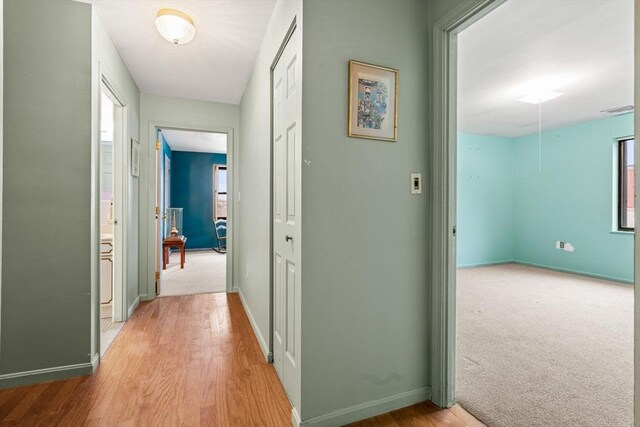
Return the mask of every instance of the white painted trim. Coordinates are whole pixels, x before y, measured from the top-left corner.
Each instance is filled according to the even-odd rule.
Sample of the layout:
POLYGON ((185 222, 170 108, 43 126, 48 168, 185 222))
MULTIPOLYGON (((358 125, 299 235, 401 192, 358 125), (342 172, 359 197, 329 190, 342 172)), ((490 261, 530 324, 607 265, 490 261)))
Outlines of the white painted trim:
POLYGON ((431 173, 429 193, 431 245, 430 249, 431 315, 429 343, 431 343, 430 372, 432 384, 432 401, 442 407, 451 407, 455 402, 456 337, 456 245, 455 241, 456 205, 457 71, 457 34, 507 0, 478 0, 471 2, 460 2, 433 25, 429 39, 429 57, 430 75, 428 95, 430 102, 429 122, 430 126, 429 160, 431 173))
POLYGON ((242 305, 249 320, 255 335, 257 337, 259 345, 267 362, 272 364, 273 360, 273 355, 268 346, 266 341, 263 336, 258 326, 246 301, 242 292, 239 288, 233 288, 238 294, 240 298, 242 305))
MULTIPOLYGON (((114 321, 119 322, 127 320, 127 309, 126 298, 128 286, 127 279, 127 252, 128 242, 127 235, 128 219, 127 214, 129 193, 128 189, 131 178, 129 161, 131 138, 129 134, 129 105, 128 101, 111 77, 113 75, 104 63, 99 62, 99 82, 98 105, 101 106, 101 94, 103 90, 107 91, 115 98, 115 102, 119 105, 120 124, 121 130, 120 135, 121 141, 119 153, 115 144, 113 149, 114 163, 120 163, 121 174, 120 178, 121 188, 114 188, 116 207, 117 226, 119 231, 114 227, 114 262, 120 269, 119 286, 114 286, 114 321)), ((97 183, 99 195, 100 175, 100 168, 101 162, 98 154, 97 183)), ((98 133, 98 153, 100 152, 100 134, 98 133)), ((97 228, 98 237, 100 235, 100 226, 98 223, 97 228)), ((100 239, 98 239, 98 250, 100 250, 100 239)), ((98 124, 102 118, 98 116, 98 124)), ((97 131, 100 132, 100 124, 97 131)), ((100 106, 97 111, 100 113, 100 106)), ((116 172, 114 168, 114 177, 116 172)))
MULTIPOLYGON (((235 206, 235 193, 236 187, 235 176, 239 176, 236 172, 239 167, 236 157, 237 149, 236 132, 233 127, 204 125, 200 124, 191 124, 162 121, 151 119, 148 122, 148 147, 140 147, 150 153, 156 153, 155 145, 157 140, 156 131, 160 129, 170 129, 200 132, 223 133, 227 134, 227 165, 228 169, 227 180, 228 189, 227 194, 227 207, 228 211, 227 226, 226 292, 231 292, 233 288, 234 244, 236 211, 235 206)), ((159 241, 157 242, 155 218, 155 209, 157 200, 159 164, 157 156, 148 155, 149 168, 147 172, 148 180, 146 191, 148 195, 147 202, 148 218, 140 217, 140 229, 147 229, 147 242, 140 242, 147 245, 147 291, 144 300, 152 300, 156 298, 155 281, 155 273, 161 250, 159 241)))
POLYGON ((348 424, 399 409, 431 399, 431 388, 427 386, 419 389, 401 393, 391 396, 357 405, 337 411, 304 420, 301 420, 295 407, 292 411, 292 422, 294 426, 334 427, 348 424))
POLYGON ((297 410, 295 407, 293 407, 291 412, 292 420, 292 425, 296 427, 302 426, 301 425, 302 422, 297 410))
MULTIPOLYGON (((640 392, 640 357, 640 273, 640 241, 639 232, 634 235, 634 392, 634 426, 640 426, 640 398, 638 397, 640 392)), ((636 42, 634 48, 634 61, 635 65, 634 78, 634 105, 640 105, 640 43, 636 42)), ((640 138, 640 114, 635 113, 634 120, 635 156, 635 164, 639 164, 640 158, 640 150, 637 149, 640 138)), ((634 4, 634 40, 640 40, 640 2, 636 0, 634 4)), ((639 186, 640 184, 640 174, 635 173, 635 196, 637 200, 639 186)), ((640 209, 635 209, 635 224, 640 224, 640 209)))
POLYGON ((77 376, 88 375, 92 373, 94 369, 94 361, 84 363, 60 366, 12 373, 0 375, 0 388, 5 387, 11 387, 24 384, 29 384, 77 376))
POLYGON ((127 314, 127 318, 129 318, 131 317, 138 306, 140 302, 140 296, 138 296, 134 301, 128 308, 127 314))
POLYGON ((91 361, 92 369, 92 373, 95 373, 100 363, 100 353, 95 353, 91 361))
POLYGON ((3 121, 4 109, 3 105, 4 95, 4 70, 3 66, 4 62, 4 52, 3 48, 4 44, 3 34, 4 22, 4 14, 3 10, 4 6, 4 0, 0 0, 0 315, 2 310, 2 303, 1 299, 2 289, 2 240, 3 230, 2 226, 3 220, 3 136, 4 132, 3 121))
MULTIPOLYGON (((101 343, 100 328, 100 250, 101 246, 100 223, 100 149, 101 95, 103 90, 107 90, 114 97, 121 108, 121 114, 122 138, 120 162, 124 163, 122 167, 122 188, 119 196, 122 214, 118 216, 119 226, 122 231, 119 239, 114 239, 117 245, 115 255, 121 271, 120 289, 114 289, 114 309, 119 308, 119 313, 114 312, 114 320, 121 321, 127 321, 127 304, 126 300, 127 290, 127 243, 126 230, 128 218, 126 216, 128 199, 129 175, 130 138, 129 131, 129 102, 110 76, 114 75, 102 61, 97 61, 97 71, 92 65, 92 131, 93 135, 92 146, 92 160, 91 237, 92 258, 91 297, 92 314, 91 323, 91 338, 92 352, 100 352, 101 343)), ((114 148, 114 156, 119 155, 114 148)))

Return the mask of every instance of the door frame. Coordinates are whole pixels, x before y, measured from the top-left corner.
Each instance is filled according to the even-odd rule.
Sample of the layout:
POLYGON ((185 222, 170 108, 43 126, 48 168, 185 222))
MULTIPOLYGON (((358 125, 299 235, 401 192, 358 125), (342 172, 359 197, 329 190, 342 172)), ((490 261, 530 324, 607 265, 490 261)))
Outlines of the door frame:
POLYGON ((270 169, 269 183, 270 187, 269 210, 269 333, 267 346, 268 350, 266 357, 268 363, 273 363, 274 351, 274 330, 275 326, 274 315, 275 317, 274 308, 275 283, 274 276, 275 272, 273 267, 274 259, 273 253, 274 241, 274 228, 273 224, 274 220, 274 201, 275 197, 274 186, 274 126, 273 122, 274 118, 273 104, 274 96, 273 88, 274 80, 274 70, 282 55, 297 26, 296 18, 295 16, 279 47, 269 68, 270 90, 269 102, 270 120, 269 124, 270 128, 270 133, 269 137, 270 143, 269 149, 270 157, 269 163, 270 169))
POLYGON ((432 385, 432 401, 440 407, 450 407, 455 404, 456 390, 456 235, 456 179, 457 81, 457 35, 507 0, 479 0, 474 2, 463 2, 433 24, 429 45, 430 71, 429 87, 430 111, 429 117, 430 127, 429 161, 431 173, 429 192, 431 246, 430 251, 431 313, 430 344, 430 373, 432 385))
POLYGON ((148 127, 148 139, 151 151, 157 153, 151 166, 153 156, 149 157, 150 167, 155 179, 150 180, 147 188, 148 194, 155 194, 155 197, 148 198, 148 209, 152 216, 149 220, 154 226, 154 232, 148 239, 148 270, 150 279, 147 284, 147 291, 146 300, 152 300, 156 298, 156 273, 161 273, 161 259, 162 251, 160 238, 160 231, 157 225, 156 207, 159 207, 158 193, 160 186, 159 182, 161 162, 163 162, 163 156, 159 156, 160 150, 156 150, 157 136, 158 130, 177 130, 210 133, 219 133, 227 135, 227 172, 228 186, 227 207, 228 211, 227 228, 226 293, 236 292, 233 286, 233 279, 234 253, 233 248, 235 220, 235 202, 234 193, 235 189, 234 174, 237 166, 234 153, 235 149, 234 127, 195 125, 164 121, 150 120, 148 127))
MULTIPOLYGON (((443 408, 455 405, 456 391, 456 205, 457 85, 457 34, 485 16, 507 0, 479 0, 472 3, 465 1, 433 24, 429 48, 430 66, 429 95, 431 111, 429 116, 431 140, 429 158, 431 172, 430 187, 430 218, 431 246, 430 269, 431 291, 431 325, 430 338, 431 348, 430 371, 432 382, 432 401, 443 408)), ((635 321, 634 326, 634 365, 639 367, 640 347, 640 275, 634 274, 635 293, 634 302, 635 321)), ((640 83, 639 69, 640 65, 640 45, 636 43, 635 52, 636 75, 635 102, 640 105, 640 92, 637 88, 640 83)), ((640 271, 640 253, 638 233, 634 237, 635 252, 634 256, 635 272, 640 271)), ((640 36, 640 6, 636 0, 635 13, 635 37, 640 36)), ((634 397, 634 413, 637 426, 640 416, 640 399, 634 397)), ((636 141, 640 139, 640 116, 636 115, 634 132, 636 141)), ((640 370, 634 369, 635 390, 640 389, 640 370)), ((640 184, 640 174, 635 174, 636 189, 640 184)), ((636 210, 636 223, 640 225, 640 210, 636 210)), ((640 153, 636 149, 636 162, 640 162, 640 153)))
POLYGON ((103 63, 98 63, 98 81, 95 95, 97 102, 95 131, 92 152, 92 229, 91 238, 93 282, 91 287, 92 299, 92 337, 94 360, 101 358, 100 308, 100 287, 101 273, 100 269, 101 235, 100 219, 101 139, 101 128, 100 123, 102 111, 101 102, 102 91, 105 91, 116 105, 120 130, 119 136, 121 143, 118 151, 114 140, 114 178, 116 173, 115 163, 120 161, 121 167, 120 188, 114 188, 114 203, 118 224, 114 229, 114 265, 119 265, 119 277, 116 282, 116 270, 114 266, 113 310, 113 321, 118 322, 125 322, 128 318, 128 313, 126 301, 127 289, 127 239, 125 231, 128 225, 128 219, 127 215, 129 192, 129 159, 130 155, 129 124, 128 120, 129 104, 126 98, 111 77, 112 73, 103 63))

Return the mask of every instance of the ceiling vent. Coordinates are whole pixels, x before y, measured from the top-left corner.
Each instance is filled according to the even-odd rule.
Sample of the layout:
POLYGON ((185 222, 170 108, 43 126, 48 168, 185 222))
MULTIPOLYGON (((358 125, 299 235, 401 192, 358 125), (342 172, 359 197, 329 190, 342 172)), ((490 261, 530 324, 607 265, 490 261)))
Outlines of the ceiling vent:
POLYGON ((634 111, 634 106, 632 105, 626 105, 628 106, 617 107, 604 110, 600 111, 603 113, 612 114, 616 115, 626 113, 634 111))

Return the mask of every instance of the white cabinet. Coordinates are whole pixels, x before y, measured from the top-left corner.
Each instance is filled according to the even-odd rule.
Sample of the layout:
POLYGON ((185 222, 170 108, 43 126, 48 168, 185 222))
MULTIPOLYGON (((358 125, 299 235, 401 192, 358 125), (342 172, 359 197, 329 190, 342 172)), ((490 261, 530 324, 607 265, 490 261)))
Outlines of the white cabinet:
POLYGON ((100 265, 101 269, 100 298, 101 304, 111 304, 113 297, 113 243, 111 239, 107 238, 103 238, 101 242, 100 265))

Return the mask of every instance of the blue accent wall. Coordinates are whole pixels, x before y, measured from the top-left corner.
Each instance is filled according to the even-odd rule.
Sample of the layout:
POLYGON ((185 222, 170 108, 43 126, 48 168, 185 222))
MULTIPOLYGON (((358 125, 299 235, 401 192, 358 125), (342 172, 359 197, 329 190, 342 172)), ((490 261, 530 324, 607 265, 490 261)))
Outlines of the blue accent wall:
POLYGON ((542 171, 538 172, 538 135, 534 134, 516 138, 507 138, 462 134, 458 135, 458 226, 457 249, 459 266, 488 264, 512 260, 518 262, 627 282, 633 281, 633 234, 616 232, 617 173, 616 168, 616 139, 633 135, 633 113, 586 122, 565 128, 542 132, 542 171), (554 243, 559 240, 571 243, 575 249, 574 253, 556 249, 554 243))
POLYGON ((183 208, 183 233, 187 238, 186 249, 200 249, 217 247, 213 215, 213 164, 226 164, 226 154, 198 153, 190 152, 172 151, 171 190, 171 207, 183 208))

